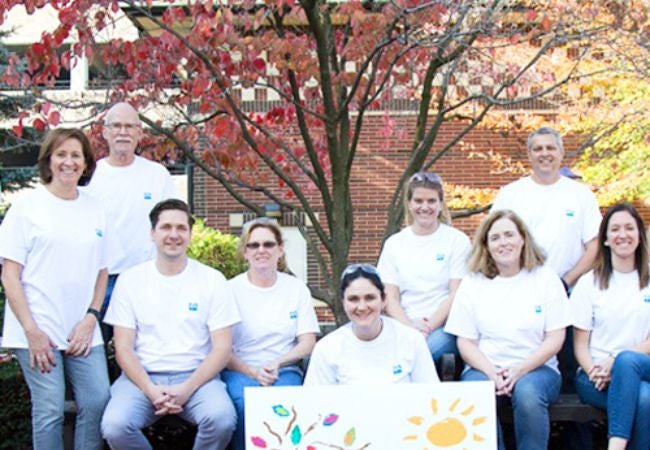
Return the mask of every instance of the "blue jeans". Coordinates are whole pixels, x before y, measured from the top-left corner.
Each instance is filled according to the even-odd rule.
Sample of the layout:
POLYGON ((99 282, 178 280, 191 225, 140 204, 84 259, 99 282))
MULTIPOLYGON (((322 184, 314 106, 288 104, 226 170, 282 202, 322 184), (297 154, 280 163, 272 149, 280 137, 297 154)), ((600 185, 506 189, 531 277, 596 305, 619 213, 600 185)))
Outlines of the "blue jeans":
POLYGON ((109 386, 104 349, 101 344, 92 348, 88 357, 79 357, 67 356, 61 351, 54 351, 56 364, 49 373, 42 373, 39 369, 30 369, 28 349, 18 349, 14 351, 22 370, 26 382, 29 388, 32 404, 33 445, 35 450, 63 449, 63 428, 66 379, 72 387, 77 407, 74 448, 78 450, 104 448, 100 430, 100 422, 105 407, 109 399, 109 386))
POLYGON ((111 296, 119 274, 112 274, 108 276, 108 277, 106 290, 104 300, 100 310, 100 315, 102 320, 100 324, 103 340, 107 347, 113 336, 113 326, 105 323, 103 321, 110 303, 111 296))
POLYGON ((646 450, 650 448, 650 427, 648 421, 650 414, 650 356, 641 353, 630 351, 624 351, 618 355, 612 368, 612 378, 609 386, 606 390, 598 391, 583 370, 579 370, 576 379, 576 388, 581 400, 586 403, 607 411, 608 415, 608 436, 613 437, 619 437, 629 440, 627 448, 632 450, 641 449, 646 450))
MULTIPOLYGON (((245 419, 244 396, 244 387, 257 387, 261 385, 255 380, 240 372, 229 370, 222 371, 222 378, 226 384, 229 396, 232 400, 237 412, 237 426, 233 435, 230 448, 233 450, 243 450, 246 448, 245 441, 245 432, 244 423, 245 419)), ((296 366, 288 366, 280 369, 277 380, 272 386, 301 386, 303 381, 302 371, 296 366)))
MULTIPOLYGON (((558 400, 561 384, 561 377, 556 371, 546 366, 542 366, 526 374, 516 383, 511 398, 504 396, 497 396, 497 408, 501 407, 510 399, 512 406, 516 445, 518 450, 546 450, 548 446, 550 427, 548 406, 558 400)), ((489 379, 484 373, 474 369, 468 369, 461 376, 461 381, 484 381, 489 379)), ((505 445, 500 424, 497 420, 498 450, 505 450, 505 445)))
MULTIPOLYGON (((111 387, 111 398, 101 423, 102 434, 112 448, 121 450, 134 449, 148 449, 152 448, 141 430, 159 419, 150 400, 126 375, 122 374, 111 387)), ((197 450, 202 449, 210 449, 223 450, 229 442, 236 423, 235 412, 222 381, 217 376, 204 384, 191 396, 178 415, 189 422, 197 425, 197 433, 193 448, 197 450)), ((148 373, 152 383, 168 385, 180 384, 190 377, 193 371, 182 372, 148 373)))
POLYGON ((434 362, 438 365, 443 354, 448 353, 459 354, 456 343, 456 336, 445 332, 444 329, 444 325, 430 333, 426 340, 434 362))

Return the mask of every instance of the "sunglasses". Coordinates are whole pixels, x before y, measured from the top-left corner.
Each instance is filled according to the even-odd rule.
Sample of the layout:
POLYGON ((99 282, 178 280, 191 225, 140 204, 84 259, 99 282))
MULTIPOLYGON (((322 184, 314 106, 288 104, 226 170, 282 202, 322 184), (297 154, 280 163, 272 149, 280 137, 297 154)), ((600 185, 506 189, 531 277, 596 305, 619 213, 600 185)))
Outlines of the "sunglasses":
POLYGON ((254 250, 256 250, 262 247, 265 249, 272 249, 276 247, 278 245, 277 242, 271 241, 265 241, 263 242, 250 242, 245 245, 247 249, 254 250))
POLYGON ((409 183, 414 182, 422 182, 427 181, 433 183, 442 184, 442 179, 437 173, 420 171, 412 175, 409 180, 409 183))
POLYGON ((379 272, 376 267, 370 264, 364 263, 357 263, 347 266, 341 275, 341 280, 347 276, 356 273, 358 270, 368 275, 372 275, 376 276, 380 278, 379 272))

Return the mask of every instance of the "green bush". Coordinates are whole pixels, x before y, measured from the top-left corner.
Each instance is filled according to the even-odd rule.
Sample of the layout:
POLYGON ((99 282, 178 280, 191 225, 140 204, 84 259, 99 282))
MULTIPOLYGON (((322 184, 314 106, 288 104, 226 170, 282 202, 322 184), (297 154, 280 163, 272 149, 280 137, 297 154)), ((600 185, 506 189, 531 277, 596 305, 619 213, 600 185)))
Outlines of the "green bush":
POLYGON ((24 381, 17 362, 13 360, 5 363, 0 363, 0 449, 27 449, 31 447, 31 406, 28 389, 24 381))
POLYGON ((225 234, 205 225, 204 221, 198 219, 192 228, 192 239, 188 251, 189 256, 205 264, 222 272, 227 279, 231 278, 245 271, 246 267, 245 263, 237 254, 238 238, 230 234, 225 234))

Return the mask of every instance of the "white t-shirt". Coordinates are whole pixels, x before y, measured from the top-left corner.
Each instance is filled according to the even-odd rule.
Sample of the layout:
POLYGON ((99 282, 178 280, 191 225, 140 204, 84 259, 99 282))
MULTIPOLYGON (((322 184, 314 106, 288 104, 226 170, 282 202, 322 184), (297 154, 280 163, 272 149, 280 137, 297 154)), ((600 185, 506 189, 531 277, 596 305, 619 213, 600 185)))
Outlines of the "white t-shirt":
POLYGON ((233 327, 233 353, 246 363, 254 367, 261 367, 291 350, 296 344, 298 335, 319 332, 319 327, 309 290, 301 280, 285 273, 278 272, 275 284, 267 288, 259 287, 250 282, 246 273, 241 274, 228 282, 235 299, 242 321, 233 327))
POLYGON ((571 295, 571 307, 573 315, 573 325, 578 328, 591 331, 589 344, 589 348, 592 359, 596 361, 607 356, 611 353, 616 354, 624 350, 629 350, 650 337, 650 286, 639 290, 639 281, 638 272, 623 273, 614 271, 610 280, 608 289, 602 291, 594 281, 593 270, 579 279, 571 295))
MULTIPOLYGON (((55 196, 44 187, 39 187, 18 197, 9 210, 0 228, 0 257, 14 261, 22 265, 22 285, 32 315, 39 328, 46 333, 60 351, 68 347, 67 339, 74 326, 83 318, 92 302, 98 272, 107 266, 116 247, 108 239, 105 214, 99 203, 87 193, 80 191, 77 200, 65 200, 55 196)), ((10 348, 28 348, 28 343, 21 326, 8 304, 6 304, 2 346, 10 348)), ((97 325, 92 340, 93 346, 102 344, 102 338, 97 325)))
POLYGON ((572 269, 584 253, 584 244, 597 236, 602 217, 594 195, 587 186, 563 176, 552 185, 544 185, 537 183, 530 176, 518 180, 503 187, 499 192, 490 211, 510 209, 520 216, 530 230, 536 243, 542 247, 547 257, 546 264, 553 268, 559 276, 563 276, 572 269))
POLYGON ((179 198, 171 176, 164 166, 136 155, 134 162, 126 167, 111 166, 105 158, 98 161, 96 169, 87 188, 93 195, 102 201, 108 217, 125 251, 124 258, 109 266, 109 274, 119 274, 124 270, 154 257, 156 249, 150 235, 151 224, 148 216, 151 210, 158 202, 168 198, 179 198))
POLYGON ((134 350, 146 372, 174 372, 194 370, 200 365, 211 349, 211 332, 237 323, 240 319, 234 300, 224 276, 220 272, 189 258, 187 265, 181 273, 173 276, 162 275, 156 267, 155 260, 151 260, 124 271, 117 280, 105 319, 106 323, 136 330, 134 350))
MULTIPOLYGON (((530 272, 524 269, 512 277, 497 277, 490 279, 479 273, 470 274, 463 279, 458 289, 444 330, 457 336, 478 341, 479 349, 491 363, 498 367, 507 367, 521 362, 537 350, 544 340, 546 332, 561 329, 571 325, 571 316, 568 301, 562 284, 558 276, 549 267, 541 266, 530 272)), ((557 360, 554 355, 545 364, 557 371, 557 360)))
POLYGON ((353 332, 351 323, 344 325, 321 339, 313 350, 304 384, 309 385, 360 384, 427 383, 439 381, 433 361, 424 338, 421 333, 391 318, 383 316, 383 327, 378 337, 371 341, 360 340, 353 332))
POLYGON ((417 235, 408 227, 391 236, 385 243, 378 262, 378 268, 383 282, 398 286, 400 291, 401 305, 410 319, 415 320, 431 316, 449 295, 449 283, 451 279, 462 279, 467 273, 466 262, 471 249, 468 237, 463 232, 441 223, 434 233, 426 235, 417 235))

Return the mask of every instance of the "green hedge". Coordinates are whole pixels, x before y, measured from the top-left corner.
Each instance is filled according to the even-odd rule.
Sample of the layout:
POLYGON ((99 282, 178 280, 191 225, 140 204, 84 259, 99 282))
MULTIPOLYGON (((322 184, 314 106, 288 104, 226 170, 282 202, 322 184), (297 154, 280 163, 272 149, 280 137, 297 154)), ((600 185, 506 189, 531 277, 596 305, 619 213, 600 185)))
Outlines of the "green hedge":
POLYGON ((28 389, 24 381, 17 362, 13 360, 8 362, 0 364, 0 449, 26 449, 31 448, 31 407, 28 389))
POLYGON ((193 258, 207 265, 220 271, 229 279, 245 271, 246 267, 245 263, 241 257, 240 258, 237 251, 238 243, 238 238, 230 234, 222 233, 205 225, 204 221, 198 219, 192 228, 192 240, 188 250, 188 255, 193 258))

